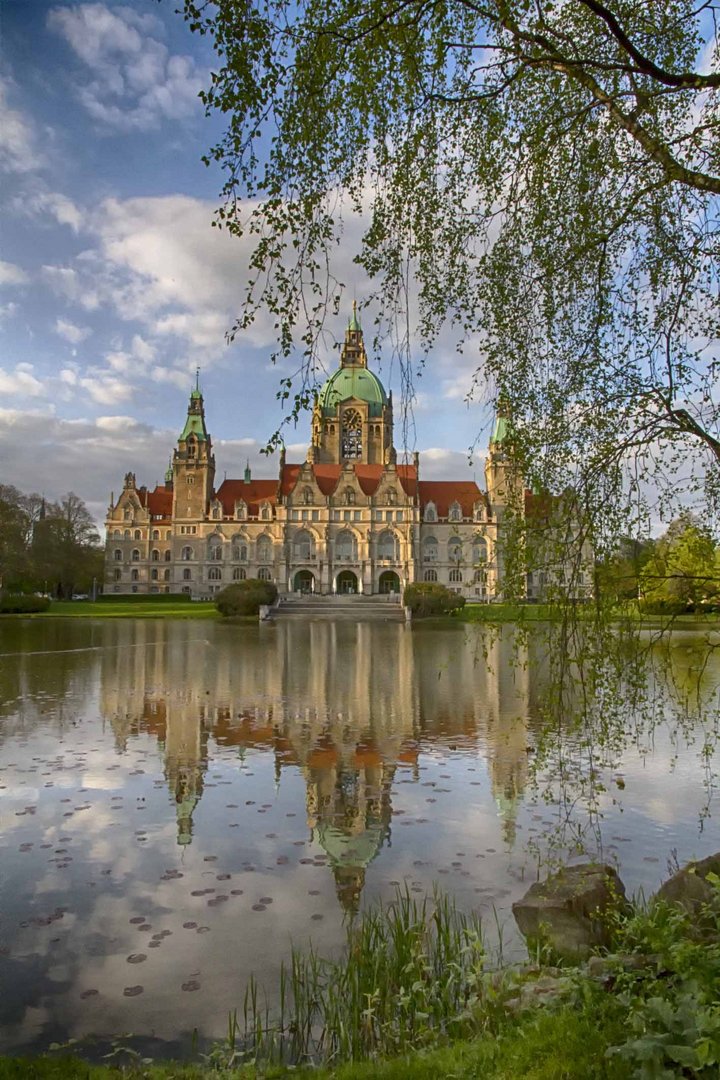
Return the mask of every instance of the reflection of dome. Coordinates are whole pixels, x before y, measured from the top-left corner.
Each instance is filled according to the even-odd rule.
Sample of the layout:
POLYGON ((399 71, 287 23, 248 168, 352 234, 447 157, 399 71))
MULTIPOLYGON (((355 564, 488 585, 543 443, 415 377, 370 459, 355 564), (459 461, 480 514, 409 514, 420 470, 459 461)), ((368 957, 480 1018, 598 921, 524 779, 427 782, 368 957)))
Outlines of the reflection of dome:
POLYGON ((354 399, 369 403, 369 416, 381 416, 383 407, 388 405, 388 399, 382 384, 375 374, 366 367, 358 365, 340 367, 328 380, 320 391, 318 404, 324 415, 334 415, 338 404, 350 399, 354 399))

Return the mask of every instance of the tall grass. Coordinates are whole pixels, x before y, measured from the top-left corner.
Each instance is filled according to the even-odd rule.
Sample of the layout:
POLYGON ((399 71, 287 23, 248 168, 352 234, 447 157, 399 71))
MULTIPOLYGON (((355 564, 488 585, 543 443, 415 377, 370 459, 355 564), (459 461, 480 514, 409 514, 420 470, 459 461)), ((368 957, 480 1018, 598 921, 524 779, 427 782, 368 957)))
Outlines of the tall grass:
POLYGON ((460 1038, 478 1029, 474 1019, 481 992, 484 958, 479 919, 459 914, 451 900, 438 894, 418 902, 406 891, 398 891, 394 902, 365 912, 355 924, 348 925, 346 947, 340 960, 323 959, 313 950, 303 953, 293 949, 289 966, 281 970, 279 1007, 273 1017, 254 977, 250 980, 245 995, 241 1017, 231 1017, 228 1045, 232 1059, 297 1064, 361 1060, 369 1057, 399 1054, 449 1038, 460 1038))

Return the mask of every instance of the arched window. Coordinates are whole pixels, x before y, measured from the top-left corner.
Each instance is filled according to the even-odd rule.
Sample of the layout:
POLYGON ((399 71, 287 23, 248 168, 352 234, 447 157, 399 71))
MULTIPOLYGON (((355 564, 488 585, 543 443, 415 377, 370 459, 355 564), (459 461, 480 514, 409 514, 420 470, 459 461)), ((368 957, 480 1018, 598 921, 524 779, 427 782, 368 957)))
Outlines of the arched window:
POLYGON ((358 459, 362 457, 362 419, 360 413, 352 408, 345 411, 342 418, 342 427, 341 450, 342 457, 346 459, 358 459))
POLYGON ((211 516, 213 520, 218 520, 222 518, 222 509, 221 504, 217 503, 212 506, 211 516))
POLYGON ((244 501, 241 500, 236 503, 235 508, 235 518, 238 520, 245 520, 247 516, 247 507, 244 501))
POLYGON ((233 581, 246 580, 246 569, 239 567, 233 568, 232 577, 233 581))
POLYGON ((355 505, 355 490, 349 487, 344 490, 343 495, 343 500, 345 505, 350 506, 355 505))
POLYGON ((422 546, 424 562, 435 562, 438 558, 438 544, 437 539, 433 536, 428 536, 424 538, 422 546))
POLYGON ((141 531, 139 530, 135 530, 134 535, 134 539, 136 540, 140 540, 141 538, 141 531))
POLYGON ((267 563, 272 562, 273 556, 273 545, 271 539, 267 536, 262 536, 258 539, 256 549, 257 561, 261 563, 267 563))
POLYGON ((248 549, 246 541, 237 537, 233 540, 232 555, 233 561, 240 561, 245 562, 248 558, 248 549))
POLYGON ((271 507, 267 504, 263 504, 260 510, 260 519, 265 521, 271 519, 271 507))
POLYGON ((487 557, 488 553, 487 544, 484 538, 476 537, 473 543, 473 563, 475 564, 487 562, 487 557))
POLYGON ((427 569, 424 573, 424 581, 429 582, 437 582, 437 573, 435 569, 427 569))
POLYGON ((187 581, 191 580, 191 569, 187 568, 183 570, 183 580, 187 581))
POLYGON ((463 579, 462 571, 458 569, 450 569, 449 579, 451 583, 461 583, 463 579))
POLYGON ((475 522, 482 522, 484 519, 484 511, 482 506, 476 506, 474 514, 474 518, 475 522))
POLYGON ((459 537, 453 535, 448 542, 448 557, 450 561, 459 562, 462 557, 462 542, 459 537))
POLYGON ((450 521, 461 521, 463 516, 461 507, 459 503, 455 502, 450 506, 448 516, 450 521))
POLYGON ((122 559, 122 551, 119 549, 115 549, 114 552, 113 556, 115 561, 121 561, 122 559))
POLYGON ((159 550, 155 549, 153 549, 151 553, 151 561, 157 562, 160 558, 160 554, 159 550))
POLYGON ((170 581, 171 575, 170 569, 165 569, 164 572, 163 577, 165 581, 170 581))
POLYGON ((124 539, 129 539, 131 536, 130 530, 127 530, 127 528, 124 532, 124 539))
POLYGON ((169 541, 172 539, 172 535, 170 530, 169 529, 166 533, 166 540, 169 541))
POLYGON ((113 538, 118 539, 122 538, 121 537, 121 532, 119 529, 115 529, 113 534, 113 538))
POLYGON ((140 553, 138 549, 133 549, 131 555, 131 561, 136 562, 140 560, 140 553))
POLYGON ((138 581, 139 579, 139 572, 136 568, 131 571, 131 580, 134 581, 138 581))
POLYGON ((305 506, 311 505, 313 500, 313 496, 312 489, 308 487, 304 487, 302 494, 302 501, 305 506))
POLYGON ((271 581, 272 577, 270 569, 266 567, 261 567, 258 572, 258 579, 265 581, 271 581))
POLYGON ((160 535, 159 530, 156 529, 152 531, 152 540, 156 541, 160 539, 160 535))
POLYGON ((335 556, 336 560, 357 561, 357 541, 355 535, 349 530, 343 530, 335 537, 335 556))
POLYGON ((314 540, 312 534, 305 530, 301 530, 295 535, 293 543, 293 554, 295 559, 308 560, 314 558, 314 540))
POLYGON ((428 522, 433 522, 437 521, 437 512, 434 503, 431 502, 426 505, 424 513, 424 520, 428 522))
POLYGON ((117 581, 121 580, 121 571, 119 568, 114 570, 114 580, 117 581))
POLYGON ((164 555, 164 559, 166 562, 170 562, 172 557, 171 552, 169 549, 165 551, 164 555))
POLYGON ((187 451, 188 457, 196 457, 196 446, 195 441, 191 436, 187 443, 187 451))
POLYGON ((486 575, 484 570, 476 570, 474 574, 474 584, 485 584, 486 580, 486 575))
POLYGON ((208 572, 208 581, 217 581, 221 580, 222 576, 222 572, 220 567, 211 567, 208 572))
POLYGON ((390 506, 395 506, 397 501, 397 496, 395 490, 390 490, 387 494, 387 504, 390 506))
POLYGON ((193 559, 193 550, 191 546, 186 546, 182 548, 181 559, 184 561, 189 561, 193 559))
POLYGON ((390 560, 397 561, 399 554, 399 546, 397 538, 393 532, 389 530, 385 530, 380 534, 377 544, 377 558, 383 560, 390 560))
POLYGON ((151 580, 156 581, 158 580, 158 572, 157 568, 152 568, 151 573, 151 580))
POLYGON ((190 594, 192 589, 188 586, 183 586, 182 591, 183 594, 190 594))
POLYGON ((222 561, 223 555, 222 540, 218 537, 211 537, 208 544, 208 559, 211 561, 222 561))

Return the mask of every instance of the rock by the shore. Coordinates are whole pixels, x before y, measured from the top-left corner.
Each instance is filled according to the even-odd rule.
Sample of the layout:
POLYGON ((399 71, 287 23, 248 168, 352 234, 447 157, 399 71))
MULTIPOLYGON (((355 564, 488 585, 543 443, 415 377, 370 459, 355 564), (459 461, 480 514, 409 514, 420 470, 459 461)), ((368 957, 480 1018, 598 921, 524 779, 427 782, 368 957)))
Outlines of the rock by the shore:
POLYGON ((720 851, 700 861, 690 862, 663 884, 655 895, 654 899, 676 904, 682 907, 692 915, 698 914, 703 906, 711 902, 718 894, 707 880, 709 874, 720 876, 720 851))
POLYGON ((513 913, 519 928, 532 947, 538 944, 549 948, 556 954, 566 960, 575 961, 586 958, 593 950, 610 943, 608 916, 614 911, 625 909, 627 903, 623 884, 614 868, 605 864, 587 863, 564 868, 542 882, 535 883, 521 900, 513 904, 513 913))

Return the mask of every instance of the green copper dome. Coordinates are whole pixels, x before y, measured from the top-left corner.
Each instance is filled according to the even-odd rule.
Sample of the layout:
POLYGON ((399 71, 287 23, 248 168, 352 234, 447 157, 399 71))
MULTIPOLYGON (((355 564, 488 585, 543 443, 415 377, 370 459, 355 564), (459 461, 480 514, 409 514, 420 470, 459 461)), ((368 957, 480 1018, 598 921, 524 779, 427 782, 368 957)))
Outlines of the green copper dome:
POLYGON ((369 403, 369 416, 376 417, 382 416, 382 410, 389 402, 381 381, 367 367, 351 365, 339 368, 325 384, 319 394, 318 403, 324 415, 334 415, 338 405, 352 398, 369 403))

